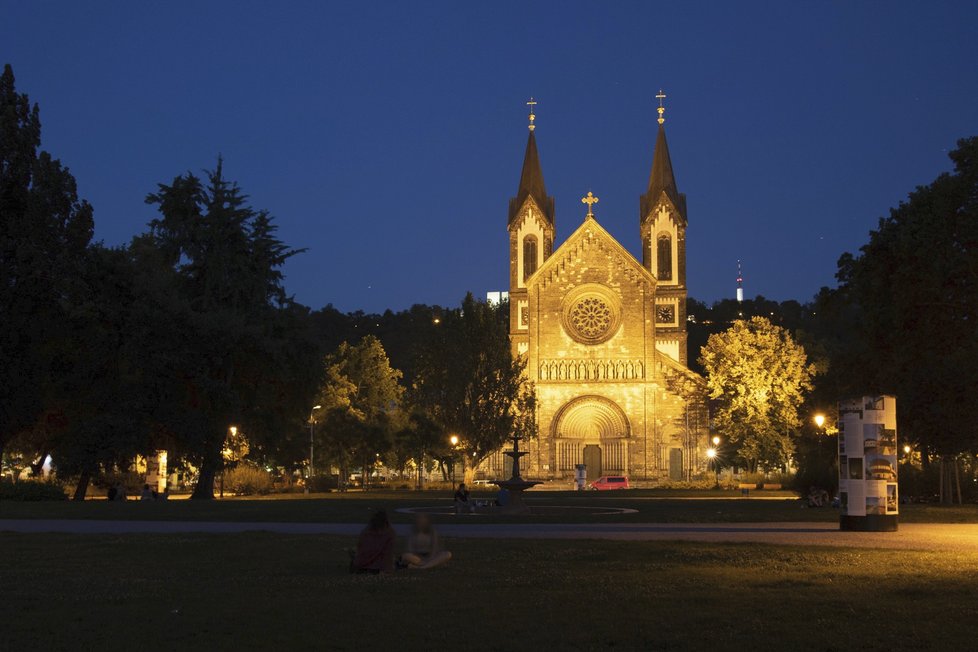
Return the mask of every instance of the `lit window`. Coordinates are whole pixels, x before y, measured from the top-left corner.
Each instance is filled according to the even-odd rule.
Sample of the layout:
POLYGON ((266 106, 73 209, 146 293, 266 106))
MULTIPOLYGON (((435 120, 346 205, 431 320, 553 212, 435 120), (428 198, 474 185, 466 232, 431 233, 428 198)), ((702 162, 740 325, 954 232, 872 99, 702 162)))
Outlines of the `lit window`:
POLYGON ((537 239, 534 235, 529 235, 524 238, 523 245, 523 279, 524 281, 536 271, 538 262, 537 247, 537 239))
POLYGON ((660 280, 672 280, 672 255, 671 238, 667 235, 662 235, 658 237, 657 246, 657 278, 660 280))

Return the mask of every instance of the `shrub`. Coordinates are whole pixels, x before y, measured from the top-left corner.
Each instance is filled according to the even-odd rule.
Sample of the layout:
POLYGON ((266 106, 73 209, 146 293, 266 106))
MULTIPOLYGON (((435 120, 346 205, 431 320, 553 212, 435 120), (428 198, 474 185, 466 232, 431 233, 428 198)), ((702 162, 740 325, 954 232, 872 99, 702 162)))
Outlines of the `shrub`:
POLYGON ((224 477, 224 489, 229 492, 241 495, 250 495, 255 494, 264 495, 270 493, 273 487, 273 476, 264 469, 248 464, 240 464, 234 468, 225 472, 224 477))
POLYGON ((0 500, 33 501, 43 501, 66 500, 67 497, 62 487, 54 482, 33 480, 24 480, 16 482, 3 478, 0 482, 0 500))
POLYGON ((338 489, 338 477, 335 475, 320 475, 307 479, 306 483, 310 491, 314 493, 323 493, 332 491, 338 489))

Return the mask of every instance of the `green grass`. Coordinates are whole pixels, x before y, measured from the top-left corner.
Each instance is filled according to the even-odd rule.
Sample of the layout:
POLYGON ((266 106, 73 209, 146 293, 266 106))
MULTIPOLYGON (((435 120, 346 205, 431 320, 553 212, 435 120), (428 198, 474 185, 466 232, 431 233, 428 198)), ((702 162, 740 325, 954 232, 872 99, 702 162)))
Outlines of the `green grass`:
MULTIPOLYGON (((20 503, 7 501, 0 503, 0 518, 86 519, 311 522, 365 522, 373 510, 385 507, 395 521, 408 522, 412 517, 395 512, 398 507, 448 505, 448 498, 435 493, 389 492, 352 492, 344 494, 324 494, 308 498, 292 495, 292 499, 229 499, 225 500, 109 503, 105 501, 20 503)), ((530 516, 530 520, 537 522, 662 522, 685 523, 723 522, 779 522, 783 521, 836 522, 839 512, 833 508, 807 509, 797 499, 764 500, 720 497, 686 500, 660 492, 638 490, 625 492, 588 493, 560 492, 530 492, 528 504, 628 507, 638 511, 633 514, 596 516, 576 514, 573 509, 561 514, 530 516)), ((915 504, 901 506, 900 521, 907 522, 978 523, 978 505, 948 507, 915 504)), ((465 522, 525 522, 528 517, 481 516, 465 517, 465 522)))
POLYGON ((657 542, 472 540, 448 541, 455 558, 445 567, 426 572, 401 572, 389 577, 351 576, 344 569, 344 538, 249 533, 238 535, 97 536, 0 534, 0 627, 4 649, 179 650, 219 649, 454 650, 834 650, 973 649, 978 598, 978 553, 905 552, 657 542))

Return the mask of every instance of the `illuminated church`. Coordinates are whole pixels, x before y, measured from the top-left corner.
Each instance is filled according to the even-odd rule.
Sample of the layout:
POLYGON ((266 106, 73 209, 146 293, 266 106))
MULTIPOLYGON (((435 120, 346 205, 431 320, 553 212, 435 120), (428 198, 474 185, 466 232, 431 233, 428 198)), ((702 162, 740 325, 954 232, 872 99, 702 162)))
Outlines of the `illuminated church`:
POLYGON ((598 223, 593 208, 598 199, 589 192, 582 200, 588 212, 576 230, 555 250, 555 200, 548 196, 537 146, 531 100, 529 132, 517 194, 510 201, 508 215, 510 278, 510 332, 514 352, 527 357, 527 373, 536 387, 539 437, 529 443, 529 477, 555 480, 572 478, 577 464, 586 464, 588 480, 607 474, 625 474, 633 481, 680 480, 703 468, 707 425, 702 401, 687 399, 678 387, 702 386, 702 379, 687 368, 686 297, 686 199, 677 186, 667 145, 660 91, 659 124, 649 184, 639 201, 639 236, 643 247, 639 261, 598 223))

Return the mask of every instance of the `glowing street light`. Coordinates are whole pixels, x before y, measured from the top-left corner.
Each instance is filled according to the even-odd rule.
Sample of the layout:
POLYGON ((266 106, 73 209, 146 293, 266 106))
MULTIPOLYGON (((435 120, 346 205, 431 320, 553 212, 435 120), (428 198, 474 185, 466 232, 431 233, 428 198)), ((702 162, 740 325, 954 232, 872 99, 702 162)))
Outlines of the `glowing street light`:
POLYGON ((451 464, 451 476, 452 486, 453 492, 455 489, 455 458, 459 441, 459 437, 455 434, 452 434, 449 439, 452 447, 451 464))
POLYGON ((911 448, 909 445, 905 445, 903 448, 905 454, 909 455, 912 449, 911 448))
POLYGON ((714 445, 714 447, 718 446, 720 442, 720 438, 719 436, 715 436, 712 438, 712 442, 714 445))
MULTIPOLYGON (((719 466, 717 458, 717 449, 712 447, 707 449, 706 454, 710 462, 714 466, 715 478, 715 487, 719 487, 719 466)), ((718 437, 714 437, 714 441, 718 440, 718 437)))
POLYGON ((824 415, 819 413, 814 416, 814 421, 817 427, 821 429, 824 425, 826 419, 824 415))
POLYGON ((321 405, 318 404, 313 406, 309 416, 310 438, 310 454, 308 479, 305 486, 305 493, 309 494, 309 484, 314 474, 314 464, 313 460, 314 454, 314 428, 316 422, 314 416, 315 411, 322 409, 321 405))

